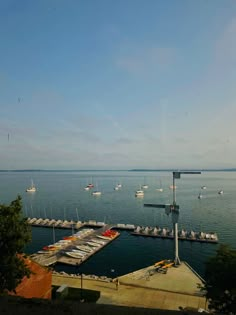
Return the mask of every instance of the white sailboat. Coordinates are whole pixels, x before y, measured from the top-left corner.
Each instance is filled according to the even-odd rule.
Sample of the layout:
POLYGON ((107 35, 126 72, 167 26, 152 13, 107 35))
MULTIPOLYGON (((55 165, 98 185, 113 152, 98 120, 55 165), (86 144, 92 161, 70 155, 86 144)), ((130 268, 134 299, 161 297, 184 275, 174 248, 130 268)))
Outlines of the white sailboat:
MULTIPOLYGON (((100 190, 99 192, 98 188, 97 190, 93 191, 92 194, 93 195, 98 196, 102 194, 100 190)), ((97 185, 96 183, 96 187, 97 189, 97 185)))
POLYGON ((143 189, 147 189, 149 186, 145 183, 146 181, 144 176, 144 181, 145 185, 144 183, 141 187, 143 189))
POLYGON ((160 188, 157 188, 156 191, 163 192, 162 183, 160 179, 160 188))
POLYGON ((135 197, 143 197, 144 196, 144 192, 141 188, 140 186, 140 189, 135 192, 135 197))
POLYGON ((36 192, 36 188, 33 182, 33 180, 31 180, 31 186, 26 189, 26 192, 36 192))
POLYGON ((119 190, 122 186, 122 185, 121 181, 118 181, 116 185, 117 188, 118 186, 119 190))
POLYGON ((198 199, 202 199, 202 197, 203 197, 201 193, 198 194, 198 199))

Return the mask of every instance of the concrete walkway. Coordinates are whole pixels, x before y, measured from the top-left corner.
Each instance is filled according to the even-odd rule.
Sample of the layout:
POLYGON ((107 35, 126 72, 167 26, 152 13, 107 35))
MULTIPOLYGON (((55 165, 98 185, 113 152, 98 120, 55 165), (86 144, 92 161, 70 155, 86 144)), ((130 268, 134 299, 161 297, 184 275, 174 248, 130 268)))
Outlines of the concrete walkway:
MULTIPOLYGON (((162 274, 153 271, 153 266, 148 267, 119 277, 119 286, 117 287, 115 282, 110 282, 91 279, 83 279, 83 288, 100 291, 100 297, 97 303, 137 307, 152 308, 172 310, 179 310, 180 307, 185 308, 189 308, 197 310, 200 308, 206 309, 206 301, 199 289, 199 285, 203 283, 188 266, 183 263, 178 268, 172 267, 168 270, 167 274, 162 274)), ((81 278, 73 276, 65 275, 53 274, 52 285, 61 285, 65 284, 70 287, 81 288, 81 278)))

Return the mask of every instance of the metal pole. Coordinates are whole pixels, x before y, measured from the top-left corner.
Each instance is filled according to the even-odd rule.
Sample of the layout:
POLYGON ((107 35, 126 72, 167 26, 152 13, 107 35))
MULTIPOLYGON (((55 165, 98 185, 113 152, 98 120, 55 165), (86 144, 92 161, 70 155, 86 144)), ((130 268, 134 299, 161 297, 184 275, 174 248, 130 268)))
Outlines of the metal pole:
MULTIPOLYGON (((175 257, 174 261, 175 265, 176 266, 181 264, 179 257, 178 248, 178 224, 177 220, 173 220, 174 239, 174 245, 175 257)), ((173 172, 173 204, 174 208, 176 204, 176 193, 175 180, 175 176, 173 172)), ((172 211, 172 215, 173 217, 173 213, 172 211)), ((175 209, 173 210, 176 211, 175 209)))
POLYGON ((84 302, 83 297, 83 274, 82 273, 80 274, 81 278, 81 302, 84 302))
POLYGON ((176 203, 176 190, 175 187, 176 189, 175 184, 175 178, 173 173, 173 205, 177 204, 176 203))
POLYGON ((54 223, 53 226, 53 243, 55 243, 56 242, 55 237, 55 232, 54 223))
POLYGON ((177 266, 181 264, 179 257, 178 248, 178 223, 176 223, 178 222, 174 223, 173 227, 174 229, 175 245, 175 257, 174 261, 176 267, 177 266))

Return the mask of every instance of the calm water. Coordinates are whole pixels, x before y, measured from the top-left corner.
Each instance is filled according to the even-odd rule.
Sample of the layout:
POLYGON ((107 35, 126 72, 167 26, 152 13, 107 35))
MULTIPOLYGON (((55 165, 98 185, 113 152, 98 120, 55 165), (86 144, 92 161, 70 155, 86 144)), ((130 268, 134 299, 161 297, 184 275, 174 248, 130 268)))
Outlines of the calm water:
MULTIPOLYGON (((91 219, 108 223, 123 223, 147 226, 156 226, 172 228, 171 216, 167 216, 162 209, 144 208, 143 203, 172 203, 172 191, 168 188, 172 183, 172 172, 128 172, 124 171, 114 172, 110 171, 88 172, 77 172, 13 172, 1 173, 0 188, 1 194, 0 203, 10 203, 19 193, 22 197, 24 215, 31 217, 37 217, 85 221, 91 219), (92 196, 90 191, 85 191, 84 187, 90 182, 95 183, 95 188, 102 191, 102 196, 92 196), (144 198, 135 198, 134 193, 144 184, 148 184, 149 188, 145 192, 144 198), (26 193, 25 190, 31 183, 32 178, 38 189, 36 193, 26 193), (115 191, 114 187, 118 182, 122 184, 121 190, 115 191), (162 183, 163 192, 155 191, 162 183)), ((235 230, 236 216, 236 172, 204 172, 200 175, 182 175, 180 180, 176 180, 177 190, 177 202, 180 206, 179 229, 209 232, 213 231, 217 233, 220 243, 226 243, 236 247, 236 234, 235 230), (203 197, 200 201, 197 197, 203 184, 208 188, 202 191, 203 197), (216 193, 221 189, 225 190, 223 196, 216 193)), ((173 258, 173 240, 166 240, 131 236, 128 232, 122 232, 120 237, 111 244, 95 255, 80 267, 76 272, 82 272, 92 274, 112 276, 119 275, 150 265, 163 258, 173 258)), ((179 241, 179 248, 180 259, 187 261, 197 272, 204 276, 204 264, 207 258, 215 253, 218 245, 179 241)), ((52 229, 43 228, 32 228, 32 243, 26 248, 29 254, 41 249, 44 245, 52 243, 53 239, 52 229)), ((69 231, 56 229, 56 240, 60 239, 65 235, 69 235, 69 231)), ((57 269, 69 272, 75 272, 74 268, 58 264, 57 269)))

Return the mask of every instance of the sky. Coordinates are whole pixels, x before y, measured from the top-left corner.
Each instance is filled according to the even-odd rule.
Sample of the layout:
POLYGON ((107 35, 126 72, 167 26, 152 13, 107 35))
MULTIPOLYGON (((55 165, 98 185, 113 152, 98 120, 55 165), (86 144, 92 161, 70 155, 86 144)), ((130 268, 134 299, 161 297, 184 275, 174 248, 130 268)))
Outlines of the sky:
POLYGON ((236 167, 236 27, 236 1, 232 0, 75 0, 0 0, 0 169, 37 169, 60 170, 106 169, 121 170, 137 168, 156 169, 174 168, 179 169, 229 168, 236 167))

